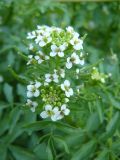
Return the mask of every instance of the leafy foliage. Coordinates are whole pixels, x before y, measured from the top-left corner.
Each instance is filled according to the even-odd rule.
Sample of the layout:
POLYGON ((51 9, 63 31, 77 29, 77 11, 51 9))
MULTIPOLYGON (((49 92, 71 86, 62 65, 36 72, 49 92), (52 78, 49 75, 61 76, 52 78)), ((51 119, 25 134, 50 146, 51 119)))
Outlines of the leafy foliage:
POLYGON ((120 103, 120 66, 119 62, 120 56, 119 52, 120 52, 120 2, 103 3, 105 2, 97 3, 93 2, 89 3, 61 3, 48 1, 28 0, 21 0, 20 2, 15 0, 0 1, 0 47, 0 75, 4 78, 3 82, 0 82, 0 160, 70 160, 120 160, 120 103), (28 52, 26 45, 26 36, 27 32, 32 30, 36 24, 53 26, 53 25, 64 28, 70 25, 74 27, 82 36, 87 33, 84 45, 84 49, 87 54, 86 65, 82 70, 81 75, 81 82, 84 82, 85 87, 81 87, 80 94, 77 100, 77 103, 71 103, 72 115, 61 121, 55 122, 41 120, 40 116, 32 113, 23 105, 26 103, 26 81, 25 76, 31 73, 25 73, 26 67, 26 63, 28 52), (98 67, 100 72, 108 74, 111 73, 112 75, 106 82, 105 84, 93 81, 87 77, 90 77, 85 71, 91 71, 93 67, 98 67))

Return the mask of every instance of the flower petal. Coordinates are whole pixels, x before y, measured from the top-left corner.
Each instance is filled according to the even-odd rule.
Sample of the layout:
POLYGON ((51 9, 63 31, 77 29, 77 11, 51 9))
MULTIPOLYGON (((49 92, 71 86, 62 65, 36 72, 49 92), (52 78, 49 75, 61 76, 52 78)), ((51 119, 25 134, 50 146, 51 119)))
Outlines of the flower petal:
POLYGON ((58 56, 60 57, 64 57, 64 52, 58 52, 58 56))
POLYGON ((27 97, 30 98, 33 96, 33 93, 29 91, 27 93, 27 97))
POLYGON ((72 68, 72 64, 73 63, 69 62, 67 63, 66 64, 66 68, 68 69, 72 68))
POLYGON ((65 116, 66 115, 69 115, 70 111, 67 107, 64 111, 65 116))
POLYGON ((35 112, 35 108, 37 107, 32 107, 29 109, 33 112, 35 112))
POLYGON ((64 104, 61 106, 61 110, 65 110, 66 109, 66 105, 64 104))
POLYGON ((36 88, 38 88, 42 85, 41 84, 40 82, 36 82, 35 85, 36 88))
POLYGON ((71 87, 69 90, 69 93, 72 97, 73 93, 73 89, 71 87))
POLYGON ((46 111, 42 111, 44 112, 41 112, 40 116, 44 119, 48 117, 49 117, 46 111))
POLYGON ((53 44, 52 46, 51 44, 51 50, 54 51, 57 49, 57 46, 53 44))
POLYGON ((38 90, 37 89, 34 93, 34 97, 38 97, 40 95, 40 91, 38 90))
POLYGON ((61 84, 61 89, 64 90, 65 90, 65 88, 64 84, 61 84))
POLYGON ((46 111, 51 110, 52 110, 52 106, 48 104, 49 105, 45 105, 45 109, 46 111))
POLYGON ((42 47, 44 47, 46 44, 43 40, 39 42, 39 46, 42 47))
POLYGON ((56 56, 57 53, 53 51, 54 52, 50 52, 50 56, 52 57, 56 56))
POLYGON ((64 83, 64 85, 69 87, 70 85, 70 84, 69 80, 65 80, 64 83))

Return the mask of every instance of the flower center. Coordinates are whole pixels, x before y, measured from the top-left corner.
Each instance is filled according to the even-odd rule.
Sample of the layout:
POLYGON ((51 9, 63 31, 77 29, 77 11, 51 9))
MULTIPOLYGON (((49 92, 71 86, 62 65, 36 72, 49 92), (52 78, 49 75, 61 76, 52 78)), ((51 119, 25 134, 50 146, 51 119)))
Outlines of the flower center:
POLYGON ((59 86, 51 86, 53 87, 47 86, 43 86, 45 87, 41 90, 41 94, 42 100, 45 104, 49 104, 53 106, 61 106, 62 103, 65 103, 65 97, 66 97, 64 92, 63 92, 59 86))

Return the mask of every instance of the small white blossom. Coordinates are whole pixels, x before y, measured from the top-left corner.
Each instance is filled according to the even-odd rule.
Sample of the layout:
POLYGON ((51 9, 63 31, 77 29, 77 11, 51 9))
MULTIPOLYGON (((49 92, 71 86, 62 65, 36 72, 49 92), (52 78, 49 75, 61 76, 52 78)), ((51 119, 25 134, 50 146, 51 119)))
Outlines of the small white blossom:
POLYGON ((61 107, 60 113, 58 117, 58 119, 62 119, 64 116, 65 114, 65 116, 69 115, 70 111, 66 106, 64 103, 61 107))
POLYGON ((38 55, 36 55, 35 58, 38 62, 38 64, 40 64, 44 61, 49 59, 49 56, 44 55, 41 51, 37 52, 40 54, 38 55))
POLYGON ((59 117, 60 112, 58 107, 52 108, 52 106, 48 104, 48 105, 45 106, 45 111, 41 112, 40 116, 44 119, 50 117, 52 121, 57 121, 58 119, 58 115, 59 117))
POLYGON ((36 44, 39 44, 40 47, 43 47, 52 41, 52 38, 49 36, 40 36, 42 35, 38 36, 37 37, 35 40, 36 44))
POLYGON ((83 57, 83 53, 81 51, 80 58, 80 64, 83 65, 84 65, 85 62, 83 57))
POLYGON ((77 50, 83 49, 83 40, 80 39, 76 37, 73 37, 70 41, 70 43, 76 51, 77 50))
POLYGON ((66 48, 66 44, 60 45, 59 47, 54 44, 50 46, 52 47, 51 48, 52 52, 50 52, 50 56, 53 57, 57 55, 60 57, 64 57, 64 51, 66 48))
POLYGON ((35 31, 31 31, 33 32, 29 32, 27 36, 27 39, 33 39, 37 36, 36 35, 35 31))
POLYGON ((80 59, 78 55, 74 52, 71 56, 72 57, 68 57, 67 60, 66 66, 68 69, 72 68, 72 65, 75 64, 80 64, 80 59))
POLYGON ((31 64, 31 63, 33 59, 33 55, 29 55, 28 57, 29 59, 27 63, 27 65, 31 64))
POLYGON ((55 73, 53 74, 45 74, 45 82, 49 83, 53 81, 54 82, 58 83, 60 81, 58 80, 59 76, 55 73))
POLYGON ((69 97, 73 95, 73 90, 74 89, 70 88, 70 82, 67 80, 66 79, 62 85, 61 83, 61 88, 64 92, 65 90, 65 94, 68 98, 69 97))
POLYGON ((48 83, 52 82, 52 74, 45 74, 45 81, 48 83))
POLYGON ((67 27, 66 28, 67 32, 71 33, 75 32, 74 31, 73 27, 69 26, 67 27))
POLYGON ((29 50, 33 50, 33 48, 34 48, 32 43, 30 43, 28 48, 29 50))
POLYGON ((54 32, 60 33, 62 30, 61 28, 55 27, 51 27, 51 31, 54 32))
POLYGON ((32 101, 29 99, 27 99, 27 101, 26 105, 30 106, 31 111, 34 112, 35 112, 35 110, 38 105, 38 103, 34 101, 32 101))
POLYGON ((27 86, 27 97, 29 98, 34 97, 38 97, 40 94, 40 92, 38 88, 42 85, 41 84, 40 82, 36 82, 35 84, 31 84, 27 86))
POLYGON ((55 73, 53 75, 53 81, 57 83, 59 82, 58 78, 60 77, 55 73))
POLYGON ((60 69, 58 70, 54 69, 54 73, 58 74, 60 77, 64 78, 65 76, 65 70, 64 69, 60 69))
POLYGON ((78 38, 79 37, 79 33, 75 32, 73 28, 74 27, 69 26, 67 27, 66 28, 67 32, 71 34, 73 36, 71 37, 78 38))
POLYGON ((66 106, 64 103, 61 107, 61 112, 65 114, 63 115, 69 115, 70 111, 66 106))

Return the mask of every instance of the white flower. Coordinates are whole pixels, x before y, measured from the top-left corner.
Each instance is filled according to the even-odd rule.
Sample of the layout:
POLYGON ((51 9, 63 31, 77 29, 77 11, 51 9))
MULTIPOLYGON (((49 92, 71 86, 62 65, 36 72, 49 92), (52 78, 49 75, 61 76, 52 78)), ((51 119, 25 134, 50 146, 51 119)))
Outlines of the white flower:
POLYGON ((74 31, 73 27, 69 26, 67 27, 66 28, 67 32, 71 33, 75 32, 74 31))
POLYGON ((39 35, 46 36, 50 36, 51 32, 51 27, 47 26, 46 25, 42 26, 37 25, 37 30, 38 28, 37 32, 39 35))
POLYGON ((55 73, 53 74, 45 74, 45 82, 49 83, 53 81, 57 83, 60 81, 58 80, 59 76, 55 73))
POLYGON ((53 57, 57 55, 60 57, 64 57, 64 52, 63 52, 66 48, 66 44, 60 45, 59 47, 54 44, 50 46, 52 47, 51 48, 52 52, 50 52, 50 56, 53 57))
POLYGON ((29 98, 34 97, 38 97, 40 94, 40 92, 38 88, 42 85, 41 84, 40 82, 36 82, 35 84, 31 84, 27 86, 27 97, 29 98))
POLYGON ((69 115, 70 111, 66 106, 64 103, 61 107, 60 113, 58 117, 59 120, 63 118, 64 116, 65 114, 65 116, 69 115))
POLYGON ((62 78, 66 77, 65 76, 65 70, 64 69, 60 69, 59 73, 62 78))
POLYGON ((51 27, 51 31, 54 32, 60 33, 62 30, 61 28, 55 27, 51 27))
POLYGON ((29 99, 27 99, 27 101, 26 105, 30 106, 32 108, 30 108, 32 112, 35 112, 35 110, 38 105, 38 103, 34 101, 32 101, 29 99))
POLYGON ((83 57, 83 53, 81 51, 80 58, 80 64, 83 65, 84 65, 85 62, 83 57))
POLYGON ((28 56, 29 60, 27 63, 27 65, 31 64, 31 63, 33 59, 33 55, 30 55, 28 56))
POLYGON ((52 82, 52 74, 45 74, 45 81, 48 83, 52 82))
POLYGON ((61 88, 64 92, 65 91, 66 96, 69 97, 73 95, 73 90, 74 89, 70 88, 70 82, 67 80, 66 79, 62 85, 61 83, 61 88))
POLYGON ((59 82, 58 78, 60 77, 55 73, 53 75, 53 81, 57 83, 59 82))
POLYGON ((36 35, 35 31, 31 31, 33 32, 29 32, 27 36, 27 39, 32 39, 36 37, 36 35))
POLYGON ((72 65, 75 64, 80 64, 80 59, 78 55, 74 52, 71 56, 72 57, 68 57, 67 60, 66 66, 68 69, 72 68, 72 65))
POLYGON ((69 26, 67 27, 66 28, 67 32, 71 34, 73 38, 78 38, 79 37, 79 33, 75 32, 73 28, 74 27, 69 26))
POLYGON ((58 70, 54 69, 54 73, 55 73, 62 77, 63 79, 65 76, 65 70, 64 69, 60 69, 58 70))
POLYGON ((34 48, 32 43, 30 43, 28 48, 30 49, 28 50, 33 50, 33 48, 34 48))
POLYGON ((35 40, 36 44, 39 44, 40 47, 43 47, 52 41, 52 38, 49 36, 42 36, 41 35, 37 36, 37 38, 35 40))
POLYGON ((51 121, 57 121, 58 119, 58 115, 59 117, 60 112, 58 107, 56 107, 52 109, 52 106, 48 104, 48 105, 45 106, 45 111, 41 112, 40 116, 44 119, 49 117, 53 120, 51 121))
POLYGON ((37 52, 40 54, 38 55, 36 55, 35 58, 38 62, 38 64, 41 64, 44 60, 48 60, 49 58, 49 56, 44 55, 41 51, 37 52))
POLYGON ((63 115, 69 115, 70 111, 66 106, 64 103, 61 107, 61 112, 65 114, 63 115))
POLYGON ((74 46, 72 47, 76 50, 84 49, 83 48, 83 40, 80 39, 75 36, 76 37, 74 37, 70 40, 70 44, 74 46))

